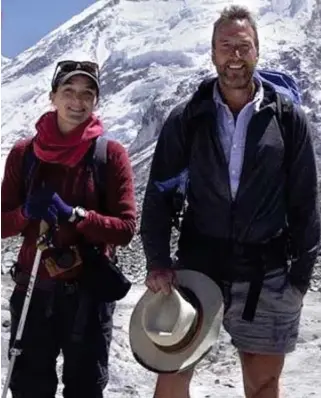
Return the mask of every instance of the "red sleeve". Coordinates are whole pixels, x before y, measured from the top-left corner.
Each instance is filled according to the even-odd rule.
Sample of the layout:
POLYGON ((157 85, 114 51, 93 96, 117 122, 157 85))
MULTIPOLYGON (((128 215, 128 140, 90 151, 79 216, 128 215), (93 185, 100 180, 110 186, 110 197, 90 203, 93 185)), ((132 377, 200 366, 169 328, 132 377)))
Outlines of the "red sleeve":
POLYGON ((1 188, 1 237, 5 238, 17 235, 21 233, 27 225, 29 221, 22 214, 21 210, 23 203, 22 191, 23 183, 22 162, 24 153, 29 141, 27 139, 16 143, 8 155, 5 166, 4 175, 1 188))
POLYGON ((90 210, 85 220, 81 222, 77 225, 77 229, 89 240, 96 243, 104 243, 116 245, 125 245, 130 242, 135 232, 136 224, 136 209, 133 177, 133 173, 129 158, 126 150, 120 143, 113 141, 109 141, 107 148, 106 180, 107 204, 107 208, 111 215, 108 216, 97 213, 96 211, 90 210))

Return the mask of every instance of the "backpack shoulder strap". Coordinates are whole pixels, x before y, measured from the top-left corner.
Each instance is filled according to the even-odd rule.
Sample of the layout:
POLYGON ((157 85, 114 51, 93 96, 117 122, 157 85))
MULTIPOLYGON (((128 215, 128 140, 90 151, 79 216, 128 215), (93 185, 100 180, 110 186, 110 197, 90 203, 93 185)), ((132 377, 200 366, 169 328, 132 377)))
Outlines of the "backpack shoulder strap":
POLYGON ((23 196, 27 196, 30 192, 32 188, 34 175, 37 167, 39 163, 39 161, 35 155, 33 149, 33 138, 27 146, 23 155, 22 165, 23 185, 22 190, 23 196))
POLYGON ((284 144, 285 150, 285 155, 284 162, 287 169, 290 164, 291 145, 291 141, 290 137, 291 133, 290 120, 290 116, 293 110, 294 105, 291 99, 287 96, 283 94, 277 93, 276 96, 277 113, 276 113, 280 130, 284 144))
POLYGON ((105 136, 100 136, 96 139, 95 143, 94 158, 96 162, 106 164, 107 162, 107 152, 108 138, 105 136))
POLYGON ((104 135, 99 137, 94 141, 93 160, 93 174, 95 185, 97 186, 99 194, 99 207, 103 210, 105 210, 106 204, 106 194, 107 196, 106 187, 106 174, 107 154, 108 138, 104 135))

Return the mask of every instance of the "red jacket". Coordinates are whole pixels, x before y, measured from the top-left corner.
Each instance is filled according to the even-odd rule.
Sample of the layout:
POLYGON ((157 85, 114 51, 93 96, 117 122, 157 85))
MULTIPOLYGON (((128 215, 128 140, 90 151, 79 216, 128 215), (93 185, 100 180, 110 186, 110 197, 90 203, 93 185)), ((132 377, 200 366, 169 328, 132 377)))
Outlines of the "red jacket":
MULTIPOLYGON (((104 246, 107 252, 117 245, 125 245, 129 243, 134 235, 136 224, 136 210, 134 194, 133 174, 127 153, 121 144, 109 140, 107 148, 106 179, 107 192, 106 205, 108 215, 101 214, 98 209, 98 200, 94 185, 93 176, 88 174, 85 170, 85 161, 83 160, 75 167, 71 168, 57 164, 49 163, 41 163, 34 179, 35 187, 43 179, 50 183, 65 202, 72 206, 81 205, 89 211, 85 220, 80 222, 76 225, 68 222, 61 224, 55 236, 55 243, 60 246, 75 244, 80 235, 84 236, 87 241, 104 246)), ((2 238, 14 236, 21 233, 24 238, 18 257, 18 261, 24 271, 30 273, 36 252, 36 243, 39 233, 39 221, 29 220, 24 217, 21 211, 24 200, 24 172, 21 167, 24 153, 31 139, 18 141, 9 154, 6 163, 1 193, 1 220, 2 224, 1 233, 2 238)), ((49 276, 44 266, 40 262, 39 273, 39 278, 48 278, 49 276)))

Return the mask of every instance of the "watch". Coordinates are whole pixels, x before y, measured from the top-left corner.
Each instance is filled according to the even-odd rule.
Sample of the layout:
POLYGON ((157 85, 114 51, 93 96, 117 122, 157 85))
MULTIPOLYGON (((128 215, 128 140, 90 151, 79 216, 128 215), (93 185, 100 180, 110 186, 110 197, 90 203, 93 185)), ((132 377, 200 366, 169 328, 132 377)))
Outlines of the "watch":
POLYGON ((71 216, 68 221, 73 223, 75 222, 77 223, 85 219, 87 214, 87 211, 83 208, 79 206, 78 206, 74 208, 73 207, 73 211, 71 216))

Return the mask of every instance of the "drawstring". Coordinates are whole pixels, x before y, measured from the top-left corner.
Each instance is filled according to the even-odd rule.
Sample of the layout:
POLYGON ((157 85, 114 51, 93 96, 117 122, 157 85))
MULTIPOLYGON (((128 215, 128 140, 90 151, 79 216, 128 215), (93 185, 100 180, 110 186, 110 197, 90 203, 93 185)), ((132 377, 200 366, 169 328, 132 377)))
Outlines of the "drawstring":
POLYGON ((227 313, 232 303, 232 291, 231 293, 232 286, 232 282, 228 281, 224 281, 223 284, 223 286, 221 286, 222 293, 224 298, 224 313, 227 313))

